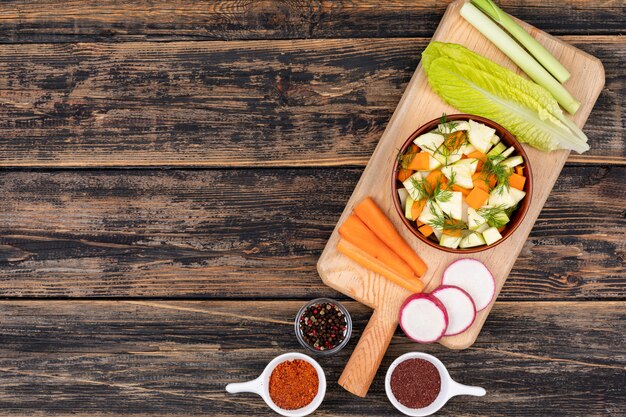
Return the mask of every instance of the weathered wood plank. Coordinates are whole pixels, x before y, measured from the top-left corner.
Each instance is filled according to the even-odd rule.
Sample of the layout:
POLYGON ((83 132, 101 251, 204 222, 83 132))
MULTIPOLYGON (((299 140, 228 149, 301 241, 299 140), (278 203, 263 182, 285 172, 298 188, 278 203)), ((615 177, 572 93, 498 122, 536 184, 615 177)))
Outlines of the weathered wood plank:
MULTIPOLYGON (((365 165, 369 158, 419 61, 420 53, 427 43, 427 39, 349 39, 345 40, 83 44, 0 45, 0 166, 260 166, 365 165)), ((565 39, 601 58, 607 70, 607 84, 587 124, 592 151, 582 156, 573 156, 572 161, 590 163, 624 163, 626 154, 623 138, 624 100, 624 74, 621 68, 626 59, 626 45, 620 37, 569 37, 565 39)))
MULTIPOLYGON (((361 169, 192 170, 161 171, 143 170, 0 172, 0 296, 57 297, 95 297, 99 296, 304 298, 319 294, 337 296, 333 291, 323 285, 314 266, 361 173, 361 169)), ((624 297, 626 271, 623 262, 626 249, 626 167, 566 167, 532 233, 501 295, 502 299, 588 299, 624 297)))
MULTIPOLYGON (((347 2, 297 1, 242 1, 222 0, 209 2, 189 0, 170 2, 137 1, 132 3, 113 0, 66 1, 54 0, 41 1, 13 0, 0 3, 2 22, 0 42, 61 42, 86 41, 171 40, 207 40, 384 37, 412 37, 431 36, 449 2, 430 0, 425 1, 399 0, 388 1, 360 0, 347 2)), ((601 2, 570 0, 532 0, 524 2, 505 0, 498 2, 506 11, 546 31, 556 34, 598 34, 617 33, 625 28, 623 3, 616 0, 601 2)))
MULTIPOLYGON (((292 319, 302 302, 286 301, 253 302, 59 301, 1 301, 0 307, 0 369, 0 415, 66 415, 70 409, 73 415, 234 415, 268 415, 268 410, 259 398, 249 394, 229 395, 223 389, 227 383, 255 378, 271 358, 288 351, 302 351, 292 332, 292 319)), ((625 302, 551 302, 497 303, 476 344, 466 351, 450 351, 438 345, 417 345, 408 341, 400 332, 396 334, 368 396, 363 399, 352 396, 337 385, 337 379, 371 312, 353 301, 347 304, 355 323, 355 333, 347 348, 336 356, 320 359, 328 380, 327 397, 318 415, 375 416, 396 414, 384 393, 384 373, 393 359, 407 351, 418 350, 434 354, 447 365, 452 376, 461 382, 484 386, 489 394, 483 398, 459 397, 450 402, 440 415, 530 416, 623 415, 626 411, 623 377, 626 370, 625 302)))

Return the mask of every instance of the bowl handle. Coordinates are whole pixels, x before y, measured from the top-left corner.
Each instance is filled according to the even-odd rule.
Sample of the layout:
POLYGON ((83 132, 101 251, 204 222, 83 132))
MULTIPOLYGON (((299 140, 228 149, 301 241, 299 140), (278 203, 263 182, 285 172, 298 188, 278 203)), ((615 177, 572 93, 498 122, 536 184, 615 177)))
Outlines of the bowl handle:
POLYGON ((261 376, 254 380, 240 383, 231 383, 226 386, 226 392, 233 394, 245 392, 255 393, 261 396, 262 380, 261 376))
POLYGON ((480 396, 486 395, 486 390, 481 387, 464 385, 457 382, 453 380, 450 380, 449 389, 449 398, 459 395, 480 396))

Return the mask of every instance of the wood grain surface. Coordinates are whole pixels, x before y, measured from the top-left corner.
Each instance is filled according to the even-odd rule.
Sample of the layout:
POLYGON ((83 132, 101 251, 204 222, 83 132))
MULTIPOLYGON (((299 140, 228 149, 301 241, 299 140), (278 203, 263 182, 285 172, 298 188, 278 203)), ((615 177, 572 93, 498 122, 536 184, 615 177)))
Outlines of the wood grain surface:
MULTIPOLYGON (((37 297, 201 297, 300 298, 338 294, 321 284, 314 266, 361 173, 361 169, 196 170, 131 170, 0 172, 0 296, 37 297)), ((501 295, 502 299, 587 299, 624 297, 626 237, 626 167, 579 166, 566 168, 557 183, 501 295)))
MULTIPOLYGON (((3 318, 0 330, 0 415, 68 415, 93 416, 121 414, 143 416, 168 415, 255 416, 268 415, 268 409, 259 398, 251 394, 228 395, 223 388, 227 383, 255 378, 271 358, 288 351, 303 351, 292 334, 293 318, 302 301, 228 301, 224 302, 128 301, 20 301, 0 301, 0 314, 3 318)), ((477 343, 465 352, 450 351, 438 345, 418 346, 420 350, 436 355, 448 366, 451 376, 460 382, 484 386, 489 394, 480 399, 458 397, 450 402, 438 415, 532 416, 618 416, 626 413, 626 395, 623 378, 626 367, 626 343, 624 326, 626 303, 622 302, 549 302, 497 303, 477 343)), ((338 376, 371 312, 355 302, 346 302, 357 329, 349 345, 336 356, 319 359, 328 379, 327 397, 315 416, 396 416, 384 393, 384 372, 379 373, 367 398, 355 398, 337 386, 338 376)), ((383 372, 398 355, 414 350, 418 347, 397 333, 381 366, 383 372)))
MULTIPOLYGON (((217 0, 209 1, 195 0, 122 2, 117 0, 48 0, 42 1, 12 0, 0 3, 3 26, 0 36, 1 42, 49 42, 153 40, 158 41, 175 39, 208 40, 383 37, 407 37, 430 36, 435 29, 449 2, 432 0, 390 0, 386 1, 366 0, 337 1, 301 0, 217 0)), ((624 30, 624 4, 618 0, 608 0, 600 3, 589 0, 529 0, 525 1, 503 0, 498 3, 508 12, 538 27, 555 34, 601 34, 624 30)))
MULTIPOLYGON (((304 300, 323 295, 346 299, 321 283, 314 265, 449 2, 432 0, 272 1, 224 0, 207 1, 9 0, 0 2, 0 416, 191 416, 266 416, 270 411, 253 395, 226 396, 225 384, 256 377, 271 357, 300 348, 292 334, 291 319, 304 300)), ((570 157, 475 346, 463 352, 451 352, 439 346, 415 346, 397 332, 382 363, 382 371, 401 353, 421 349, 440 357, 458 381, 485 386, 489 394, 481 399, 454 398, 440 415, 529 416, 623 416, 626 412, 623 378, 626 369, 625 312, 626 150, 624 145, 625 43, 626 14, 623 1, 500 0, 503 9, 603 60, 607 83, 585 128, 593 150, 570 157)), ((347 301, 355 322, 354 340, 337 357, 321 359, 330 384, 326 399, 316 416, 395 416, 385 394, 380 372, 367 399, 355 399, 336 385, 339 375, 372 313, 361 305, 347 301)))
MULTIPOLYGON (((0 45, 0 166, 97 167, 102 166, 338 166, 366 164, 419 61, 428 39, 336 39, 330 40, 209 42, 37 44, 31 45, 0 45)), ((568 36, 561 39, 600 58, 606 66, 606 86, 585 129, 590 139, 591 151, 582 155, 573 154, 569 161, 581 163, 624 163, 626 154, 623 136, 625 74, 621 68, 626 59, 626 44, 620 36, 568 36)))

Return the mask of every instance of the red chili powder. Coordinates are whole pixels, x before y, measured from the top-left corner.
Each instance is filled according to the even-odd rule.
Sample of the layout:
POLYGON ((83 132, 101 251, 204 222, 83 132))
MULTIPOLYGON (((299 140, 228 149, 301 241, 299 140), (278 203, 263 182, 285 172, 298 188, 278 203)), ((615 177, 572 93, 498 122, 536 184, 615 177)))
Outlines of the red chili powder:
POLYGON ((283 362, 276 366, 270 377, 269 390, 271 399, 279 407, 285 410, 292 410, 301 408, 311 403, 317 394, 319 386, 319 378, 316 370, 309 362, 298 359, 283 362))
POLYGON ((441 380, 440 375, 436 367, 429 361, 422 359, 409 359, 398 364, 392 373, 391 378, 391 389, 393 394, 398 401, 405 406, 414 409, 426 407, 436 400, 441 388, 441 380))

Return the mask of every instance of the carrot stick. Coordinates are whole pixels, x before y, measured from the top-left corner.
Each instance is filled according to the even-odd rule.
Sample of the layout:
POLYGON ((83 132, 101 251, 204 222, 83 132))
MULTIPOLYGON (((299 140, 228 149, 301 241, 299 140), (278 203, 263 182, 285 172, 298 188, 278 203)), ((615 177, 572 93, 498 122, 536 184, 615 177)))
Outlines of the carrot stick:
POLYGON ((365 224, 368 228, 405 261, 418 276, 423 276, 427 270, 427 266, 399 234, 391 222, 371 198, 367 197, 354 208, 354 212, 365 224))
POLYGON ((418 293, 423 291, 424 285, 418 277, 414 276, 410 279, 407 278, 398 274, 382 262, 344 239, 340 239, 337 245, 337 250, 346 256, 365 268, 381 275, 390 280, 396 284, 413 292, 418 293))
POLYGON ((397 254, 381 241, 356 215, 352 214, 344 222, 339 229, 339 233, 344 239, 385 264, 390 269, 394 271, 399 275, 409 279, 414 275, 412 268, 397 254))

